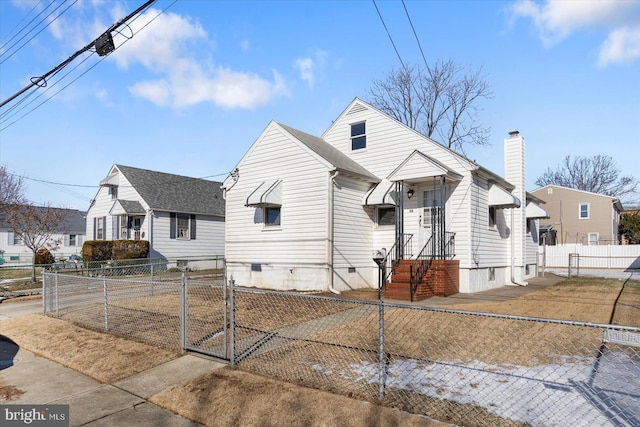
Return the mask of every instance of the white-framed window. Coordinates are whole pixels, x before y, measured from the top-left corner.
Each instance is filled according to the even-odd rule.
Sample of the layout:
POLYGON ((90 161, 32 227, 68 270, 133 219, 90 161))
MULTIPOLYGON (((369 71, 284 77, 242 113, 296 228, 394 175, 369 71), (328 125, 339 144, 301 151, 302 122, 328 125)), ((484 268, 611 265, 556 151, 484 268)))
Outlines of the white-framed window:
POLYGON ((366 148, 366 129, 365 122, 361 122, 357 123, 351 124, 351 150, 357 150, 366 148))
POLYGON ((76 246, 77 244, 77 235, 73 234, 70 234, 69 237, 69 246, 76 246))
POLYGON ((176 214, 176 238, 179 239, 190 240, 190 215, 186 214, 176 214))
POLYGON ((281 207, 264 207, 263 210, 264 219, 264 223, 265 227, 279 227, 281 224, 281 207))
POLYGON ((588 234, 588 245, 598 245, 599 239, 599 233, 595 232, 591 232, 589 233, 588 234))
POLYGON ((582 219, 588 219, 590 215, 589 208, 589 203, 581 203, 579 206, 579 218, 582 219))
POLYGON ((13 233, 13 245, 24 245, 24 241, 23 240, 17 233, 13 233))
POLYGON ((489 209, 488 215, 489 221, 488 219, 488 224, 490 228, 496 228, 496 221, 497 209, 494 207, 490 206, 489 209))
POLYGON ((111 199, 113 200, 117 199, 118 191, 118 187, 116 186, 109 186, 108 189, 108 194, 111 195, 111 199))
POLYGON ((96 237, 96 240, 103 240, 105 239, 104 218, 105 217, 100 217, 95 221, 96 227, 95 233, 96 237))
POLYGON ((129 220, 127 215, 122 215, 120 218, 120 239, 125 240, 129 239, 128 227, 129 229, 129 220))
POLYGON ((395 207, 381 207, 377 209, 377 226, 395 226, 396 220, 396 216, 395 207))

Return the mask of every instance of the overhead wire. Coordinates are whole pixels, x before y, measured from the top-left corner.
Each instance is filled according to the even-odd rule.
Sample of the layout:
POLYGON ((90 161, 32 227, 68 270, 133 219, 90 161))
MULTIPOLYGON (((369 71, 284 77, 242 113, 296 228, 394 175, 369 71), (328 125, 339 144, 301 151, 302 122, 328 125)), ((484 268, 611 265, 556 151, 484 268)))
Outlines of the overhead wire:
MULTIPOLYGON (((10 42, 28 26, 36 18, 34 18, 25 25, 19 31, 15 31, 27 18, 32 12, 42 4, 44 0, 40 0, 40 2, 34 4, 34 6, 23 16, 21 20, 17 22, 15 26, 7 33, 9 38, 4 44, 0 45, 0 51, 3 51, 6 44, 10 42), (15 32, 14 36, 12 34, 15 32)), ((52 4, 51 2, 47 8, 52 4)))
MULTIPOLYGON (((15 120, 1 127, 0 132, 13 125, 20 120, 40 107, 87 73, 103 60, 106 56, 103 57, 82 73, 76 77, 69 83, 39 104, 15 120)), ((130 40, 137 34, 148 26, 151 22, 155 21, 158 17, 175 4, 178 0, 174 0, 152 18, 135 33, 132 30, 132 36, 128 37, 118 31, 126 39, 116 48, 119 48, 130 40)), ((7 117, 13 117, 20 111, 22 111, 28 105, 30 105, 35 101, 33 100, 16 111, 17 105, 13 105, 9 110, 0 114, 0 123, 7 120, 7 117), (11 116, 6 115, 12 112, 14 112, 11 116)), ((147 7, 139 11, 137 15, 128 23, 124 22, 120 24, 128 25, 134 22, 145 12, 151 7, 151 3, 147 7)), ((39 89, 39 85, 36 85, 31 88, 31 92, 27 97, 33 96, 33 93, 39 89)), ((70 72, 62 77, 50 86, 54 86, 72 73, 70 72)), ((67 64, 61 67, 50 75, 52 77, 59 73, 67 64)), ((90 58, 95 51, 89 50, 92 54, 86 57, 82 62, 83 63, 90 58)), ((23 97, 17 104, 21 104, 25 102, 23 97)), ((43 87, 48 85, 45 79, 43 87)), ((73 71, 79 67, 76 66, 71 71, 73 71)), ((40 99, 41 94, 35 99, 40 99)))
MULTIPOLYGON (((0 64, 4 63, 20 50, 28 43, 30 42, 43 31, 56 21, 71 7, 79 0, 73 0, 73 3, 70 5, 51 20, 36 33, 13 52, 11 54, 0 61, 0 64)), ((27 35, 33 31, 33 29, 31 29, 17 41, 9 47, 7 51, 3 52, 0 56, 1 57, 18 43, 24 39, 27 35)), ((64 0, 64 2, 62 3, 50 13, 46 16, 42 19, 45 20, 48 18, 69 0, 64 0)))
POLYGON ((377 5, 376 0, 372 0, 373 3, 380 19, 389 39, 399 60, 402 65, 403 69, 407 70, 406 69, 406 67, 392 37, 389 30, 388 29, 380 11, 377 5))

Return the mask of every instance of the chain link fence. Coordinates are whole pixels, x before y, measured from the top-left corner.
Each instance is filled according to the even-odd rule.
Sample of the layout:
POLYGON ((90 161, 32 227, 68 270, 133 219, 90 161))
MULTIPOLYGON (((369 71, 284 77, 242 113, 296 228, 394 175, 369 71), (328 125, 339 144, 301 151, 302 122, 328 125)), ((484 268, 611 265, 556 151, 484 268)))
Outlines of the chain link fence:
POLYGON ((239 288, 230 280, 227 287, 221 271, 208 276, 182 269, 174 279, 138 276, 132 277, 83 276, 44 273, 44 312, 91 327, 172 349, 193 350, 228 360, 234 366, 289 382, 370 401, 460 425, 549 426, 631 426, 640 425, 640 328, 488 314, 394 304, 350 300, 295 293, 239 288))

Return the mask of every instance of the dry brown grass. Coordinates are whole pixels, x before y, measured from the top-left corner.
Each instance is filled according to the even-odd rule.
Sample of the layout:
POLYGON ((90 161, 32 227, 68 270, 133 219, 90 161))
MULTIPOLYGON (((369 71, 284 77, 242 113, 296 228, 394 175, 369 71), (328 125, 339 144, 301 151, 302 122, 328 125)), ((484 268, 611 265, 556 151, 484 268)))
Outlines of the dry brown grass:
POLYGON ((197 422, 210 426, 400 426, 438 426, 444 424, 423 417, 318 390, 297 386, 287 383, 240 371, 225 368, 214 371, 176 387, 168 389, 152 397, 151 401, 197 422))
POLYGON ((2 334, 10 338, 20 346, 36 354, 71 368, 97 380, 109 384, 156 366, 178 357, 177 353, 159 349, 146 344, 93 331, 80 327, 65 321, 34 314, 2 321, 2 334))
MULTIPOLYGON (((447 308, 463 310, 554 319, 608 324, 613 311, 615 301, 624 283, 616 279, 578 277, 566 280, 556 285, 507 301, 495 303, 448 305, 447 308)), ((616 311, 621 313, 614 319, 614 324, 629 326, 640 326, 640 284, 636 281, 630 281, 625 284, 624 291, 621 296, 616 311)))
MULTIPOLYGON (((438 425, 428 419, 350 398, 368 398, 376 393, 375 385, 359 385, 347 379, 323 374, 311 365, 326 363, 326 347, 310 341, 281 346, 268 353, 254 355, 242 363, 246 369, 262 372, 277 372, 284 382, 245 372, 228 369, 217 370, 162 392, 151 399, 154 403, 206 425, 327 425, 406 425, 411 426, 438 425), (311 389, 295 385, 302 379, 311 389)), ((513 320, 506 324, 490 317, 463 315, 448 315, 435 311, 414 310, 407 319, 407 311, 393 308, 386 312, 387 344, 392 353, 404 357, 424 357, 425 348, 429 350, 429 358, 442 360, 454 353, 457 360, 479 360, 494 364, 501 363, 531 365, 548 363, 558 355, 575 355, 597 349, 600 342, 593 329, 513 320)), ((61 320, 36 315, 2 321, 2 331, 22 347, 107 383, 116 381, 169 360, 177 354, 125 339, 84 329, 61 320)), ((614 302, 622 286, 621 281, 576 278, 509 301, 496 303, 452 305, 448 307, 463 310, 601 323, 608 323, 614 302)), ((247 295, 245 299, 238 299, 238 308, 247 312, 244 319, 248 324, 267 318, 269 323, 260 327, 264 330, 281 328, 309 319, 350 309, 355 305, 348 302, 297 307, 295 299, 267 300, 247 295)), ((375 363, 375 353, 367 351, 377 347, 377 319, 374 311, 370 316, 315 332, 309 339, 329 343, 351 342, 351 347, 333 346, 339 370, 339 360, 347 361, 360 358, 375 363)), ((636 283, 627 283, 614 313, 614 323, 640 327, 640 286, 636 283)), ((121 309, 136 309, 142 312, 159 311, 172 315, 177 315, 176 296, 158 295, 154 298, 117 302, 121 309)), ((217 296, 200 296, 192 305, 194 317, 217 321, 223 313, 210 313, 217 296)), ((435 409, 431 416, 443 419, 461 408, 438 407, 431 402, 427 405, 435 409)), ((345 299, 376 300, 377 291, 342 294, 345 299)), ((393 389, 382 404, 393 404, 393 389)), ((495 425, 511 425, 509 420, 496 420, 495 425)), ((425 405, 406 403, 407 410, 425 405)), ((0 392, 15 393, 7 388, 0 384, 0 392)), ((469 407, 469 413, 475 413, 483 408, 469 407)))

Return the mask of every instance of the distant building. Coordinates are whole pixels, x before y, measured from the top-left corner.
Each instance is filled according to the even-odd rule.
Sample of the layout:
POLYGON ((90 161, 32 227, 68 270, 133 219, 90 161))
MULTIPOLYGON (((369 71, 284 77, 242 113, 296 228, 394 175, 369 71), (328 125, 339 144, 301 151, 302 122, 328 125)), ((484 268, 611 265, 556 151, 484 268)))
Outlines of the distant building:
POLYGON ((87 212, 86 234, 90 240, 146 240, 150 242, 150 257, 167 259, 181 257, 214 256, 224 254, 224 228, 225 204, 219 182, 154 171, 115 164, 100 183, 100 188, 87 212))
MULTIPOLYGON (((64 213, 64 220, 60 224, 57 230, 51 237, 50 242, 59 241, 58 249, 51 253, 58 259, 65 259, 74 254, 80 254, 85 237, 86 229, 85 213, 81 211, 73 209, 51 208, 38 207, 38 209, 55 209, 64 213)), ((31 263, 33 260, 33 253, 7 223, 5 213, 0 210, 0 249, 4 263, 31 263)))
POLYGON ((623 207, 621 203, 617 198, 585 191, 554 185, 548 185, 530 192, 545 202, 545 208, 550 214, 550 218, 540 223, 541 243, 555 244, 616 245, 620 243, 618 228, 623 207))

